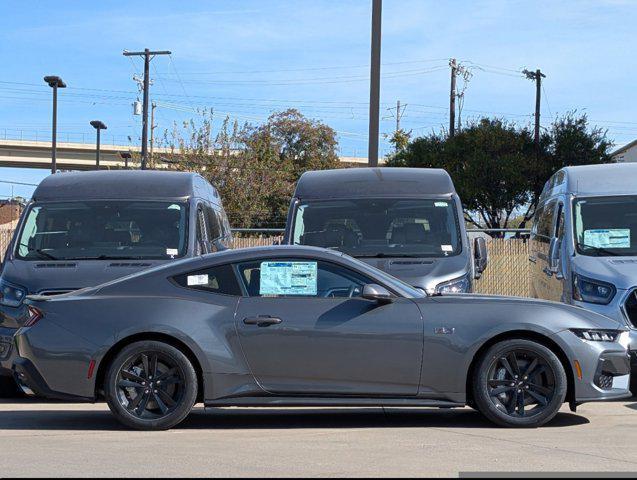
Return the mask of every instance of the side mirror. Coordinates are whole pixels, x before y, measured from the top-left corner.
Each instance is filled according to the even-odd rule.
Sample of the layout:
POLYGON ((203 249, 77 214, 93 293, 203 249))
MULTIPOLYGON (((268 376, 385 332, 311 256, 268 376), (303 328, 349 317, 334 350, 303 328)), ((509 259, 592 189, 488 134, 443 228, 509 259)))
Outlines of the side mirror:
POLYGON ((548 268, 550 272, 554 274, 559 272, 559 265, 561 242, 559 239, 554 237, 552 238, 549 246, 548 261, 548 268))
POLYGON ((382 304, 391 303, 393 297, 391 293, 385 288, 377 284, 366 284, 363 288, 362 294, 362 298, 369 300, 373 300, 378 302, 382 304))
POLYGON ((474 240, 474 249, 475 279, 480 278, 481 274, 486 270, 488 263, 488 251, 485 238, 479 237, 474 240))

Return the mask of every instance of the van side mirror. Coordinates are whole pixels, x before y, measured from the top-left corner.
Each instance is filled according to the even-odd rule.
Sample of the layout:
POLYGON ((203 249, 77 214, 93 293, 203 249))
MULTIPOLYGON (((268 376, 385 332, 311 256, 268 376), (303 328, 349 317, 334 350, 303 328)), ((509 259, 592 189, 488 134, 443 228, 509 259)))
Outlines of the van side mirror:
POLYGON ((483 237, 479 237, 474 239, 474 253, 475 275, 475 279, 480 278, 481 274, 486 270, 488 263, 488 251, 486 241, 483 237))
POLYGON ((392 302, 392 294, 385 288, 377 284, 366 284, 363 288, 362 294, 362 298, 369 300, 373 300, 379 303, 384 304, 392 302))
POLYGON ((559 263, 560 257, 561 241, 557 238, 552 238, 549 246, 548 261, 548 268, 551 273, 555 274, 559 272, 559 263))

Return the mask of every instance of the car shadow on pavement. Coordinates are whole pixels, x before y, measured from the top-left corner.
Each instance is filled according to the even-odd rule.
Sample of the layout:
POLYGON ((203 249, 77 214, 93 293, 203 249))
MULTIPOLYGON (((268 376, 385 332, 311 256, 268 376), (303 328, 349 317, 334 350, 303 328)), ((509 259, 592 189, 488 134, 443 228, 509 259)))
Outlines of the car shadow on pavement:
MULTIPOLYGON (((345 409, 339 408, 327 409, 240 408, 222 409, 197 406, 185 421, 175 428, 190 430, 269 429, 304 429, 389 428, 497 428, 477 412, 470 409, 425 409, 367 408, 345 409)), ((107 409, 99 410, 92 408, 83 409, 76 404, 68 409, 60 408, 60 403, 51 409, 32 409, 21 403, 19 409, 0 409, 0 430, 43 430, 112 431, 125 430, 107 409)), ((587 418, 571 413, 561 412, 543 428, 576 426, 589 423, 587 418)))

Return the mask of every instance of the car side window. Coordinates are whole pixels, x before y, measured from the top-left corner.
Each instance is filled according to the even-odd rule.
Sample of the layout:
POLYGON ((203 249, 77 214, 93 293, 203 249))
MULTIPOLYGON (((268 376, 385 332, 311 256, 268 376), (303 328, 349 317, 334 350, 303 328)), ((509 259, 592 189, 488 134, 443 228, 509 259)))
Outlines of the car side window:
POLYGON ((203 209, 200 205, 197 210, 197 218, 196 241, 196 251, 198 255, 201 255, 208 252, 207 251, 208 240, 206 223, 203 209))
POLYGON ((234 271, 231 265, 221 265, 213 267, 183 274, 174 277, 174 281, 179 285, 186 288, 218 294, 241 296, 242 292, 234 271))
POLYGON ((205 208, 206 212, 207 235, 210 242, 213 242, 223 236, 221 230, 221 226, 219 223, 218 217, 215 211, 212 206, 207 204, 205 208))
POLYGON ((239 275, 249 296, 258 297, 306 297, 329 298, 350 298, 362 296, 363 285, 374 282, 362 275, 345 267, 328 262, 303 259, 265 259, 255 262, 243 263, 238 265, 239 275))

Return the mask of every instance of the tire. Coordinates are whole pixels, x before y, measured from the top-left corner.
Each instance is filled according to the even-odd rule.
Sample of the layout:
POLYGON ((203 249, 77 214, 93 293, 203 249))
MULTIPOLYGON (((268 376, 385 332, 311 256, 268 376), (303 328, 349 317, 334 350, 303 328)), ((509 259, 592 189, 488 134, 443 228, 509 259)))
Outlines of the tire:
POLYGON ((555 417, 565 400, 568 386, 567 378, 563 365, 553 351, 537 342, 521 339, 511 339, 494 344, 481 358, 473 374, 472 382, 473 396, 477 409, 488 419, 498 425, 506 427, 536 428, 545 424, 555 417))
POLYGON ((17 399, 24 398, 25 394, 21 391, 14 379, 10 376, 0 376, 0 398, 5 399, 17 399))
POLYGON ((196 401, 198 390, 197 375, 191 362, 180 350, 163 342, 153 341, 141 341, 129 345, 116 355, 108 367, 105 377, 104 391, 107 403, 111 411, 120 422, 130 428, 141 430, 167 430, 182 422, 189 414, 196 401))

